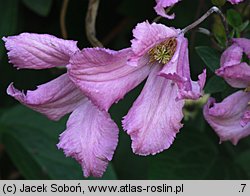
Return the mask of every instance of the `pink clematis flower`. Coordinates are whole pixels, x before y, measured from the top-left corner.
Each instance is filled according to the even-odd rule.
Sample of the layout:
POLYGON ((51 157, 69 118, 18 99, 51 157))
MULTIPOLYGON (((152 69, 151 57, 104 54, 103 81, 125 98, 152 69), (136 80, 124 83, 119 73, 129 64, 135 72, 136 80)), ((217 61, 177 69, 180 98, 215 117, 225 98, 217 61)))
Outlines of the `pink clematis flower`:
POLYGON ((245 0, 227 0, 232 4, 237 4, 245 0))
POLYGON ((100 48, 88 48, 77 52, 71 59, 68 67, 71 80, 79 87, 88 98, 102 110, 107 111, 112 104, 120 100, 125 94, 147 78, 144 88, 123 121, 123 127, 132 139, 132 148, 134 153, 141 155, 155 154, 169 148, 179 130, 182 126, 181 121, 183 117, 182 110, 185 98, 192 99, 197 99, 201 96, 205 81, 206 75, 205 70, 199 77, 199 81, 195 82, 191 80, 190 75, 188 55, 188 45, 187 40, 179 30, 154 23, 143 22, 137 25, 133 32, 134 38, 132 41, 132 47, 127 49, 116 52, 100 48))
POLYGON ((226 81, 229 84, 233 87, 238 88, 244 88, 248 87, 250 78, 250 66, 245 62, 241 62, 243 51, 250 59, 250 40, 248 39, 243 38, 239 38, 237 39, 233 39, 233 45, 232 45, 226 50, 224 52, 221 57, 221 63, 220 61, 221 66, 222 67, 215 71, 217 75, 223 77, 226 81))
MULTIPOLYGON (((157 14, 165 18, 169 19, 173 19, 175 18, 175 14, 170 15, 166 14, 166 13, 165 9, 174 5, 180 1, 182 0, 156 0, 156 6, 154 8, 157 14)), ((245 0, 227 0, 232 4, 237 4, 245 0)))
MULTIPOLYGON (((70 80, 67 73, 66 73, 47 83, 40 85, 36 90, 25 93, 14 88, 13 83, 7 88, 7 93, 12 96, 20 102, 28 107, 45 115, 52 120, 58 120, 67 113, 72 113, 68 120, 66 130, 60 136, 60 141, 57 146, 62 149, 66 155, 75 158, 81 165, 86 177, 90 176, 101 177, 112 157, 118 141, 118 128, 112 120, 107 112, 101 111, 88 100, 83 94, 70 80)), ((50 35, 42 35, 36 34, 24 33, 17 36, 11 36, 4 39, 6 48, 9 50, 8 55, 11 63, 19 69, 44 69, 59 66, 66 66, 69 62, 70 57, 79 50, 76 45, 75 41, 62 40, 50 35)))
POLYGON ((215 103, 215 101, 212 97, 208 102, 204 109, 204 114, 205 118, 211 126, 219 136, 221 141, 229 140, 236 145, 240 139, 250 135, 250 94, 249 90, 250 80, 250 66, 246 63, 241 61, 243 55, 243 51, 250 59, 250 40, 243 38, 233 39, 233 45, 228 48, 222 55, 221 60, 221 68, 216 70, 216 74, 224 78, 227 83, 236 88, 246 88, 246 91, 239 91, 229 96, 220 103, 215 103))
MULTIPOLYGON (((154 8, 157 14, 165 18, 169 19, 173 19, 175 18, 175 14, 170 15, 166 14, 166 13, 165 9, 174 5, 180 1, 182 0, 156 0, 156 6, 154 8)), ((237 4, 245 0, 226 0, 228 1, 232 4, 237 4)))
POLYGON ((163 17, 170 19, 174 19, 175 15, 174 14, 170 15, 167 15, 165 11, 165 8, 173 6, 175 4, 181 0, 156 0, 156 4, 157 3, 155 7, 154 8, 157 14, 163 17))

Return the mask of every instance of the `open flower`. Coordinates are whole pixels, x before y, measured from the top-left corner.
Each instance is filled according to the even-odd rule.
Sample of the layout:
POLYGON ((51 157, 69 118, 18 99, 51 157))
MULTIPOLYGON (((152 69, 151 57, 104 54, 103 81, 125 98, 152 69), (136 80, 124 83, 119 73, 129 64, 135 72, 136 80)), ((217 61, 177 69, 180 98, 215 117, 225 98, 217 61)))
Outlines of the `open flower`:
POLYGON ((156 0, 156 4, 157 3, 155 7, 154 8, 157 14, 163 17, 170 19, 174 19, 175 15, 174 14, 170 15, 167 15, 165 9, 165 8, 173 6, 175 4, 181 0, 156 0))
MULTIPOLYGON (((210 98, 208 102, 204 108, 204 117, 220 138, 220 142, 229 140, 236 145, 240 139, 245 137, 250 134, 250 123, 247 124, 247 119, 245 122, 243 118, 245 113, 247 118, 248 103, 250 99, 250 93, 242 91, 238 91, 224 99, 221 103, 215 103, 215 99, 210 98), (242 120, 242 125, 241 123, 242 120)), ((248 123, 249 121, 249 111, 248 113, 248 123)))
POLYGON ((236 88, 247 88, 250 83, 250 66, 245 62, 241 62, 242 57, 244 52, 250 59, 250 40, 245 38, 240 38, 236 39, 233 39, 233 44, 226 50, 224 52, 221 57, 221 63, 220 61, 221 66, 216 72, 217 75, 223 77, 227 83, 236 88))
POLYGON ((154 23, 143 22, 137 25, 133 32, 134 37, 131 49, 127 49, 116 52, 100 48, 88 48, 77 52, 71 59, 68 67, 71 80, 79 87, 88 98, 102 110, 107 111, 112 104, 118 101, 128 92, 148 77, 144 87, 141 93, 126 116, 123 121, 123 127, 132 138, 132 149, 136 154, 143 155, 156 154, 168 148, 172 143, 177 133, 182 126, 181 121, 183 117, 182 110, 185 98, 192 99, 197 99, 201 96, 201 92, 205 82, 206 72, 200 74, 198 82, 193 82, 190 77, 188 54, 188 45, 187 40, 179 30, 154 23), (128 61, 123 61, 125 56, 128 61))
MULTIPOLYGON (((115 123, 111 120, 109 115, 106 111, 101 111, 88 100, 83 94, 70 80, 67 73, 66 73, 47 83, 41 85, 35 90, 24 93, 14 88, 13 83, 7 88, 7 93, 12 96, 20 102, 28 107, 45 115, 52 120, 58 120, 67 113, 72 113, 68 120, 66 130, 60 136, 59 148, 63 149, 65 154, 74 158, 81 164, 85 177, 92 175, 97 177, 101 177, 106 168, 109 161, 111 160, 118 141, 118 128, 115 123)), ((78 50, 75 41, 62 40, 50 35, 42 35, 36 34, 24 33, 17 36, 11 36, 4 39, 6 48, 9 50, 8 55, 11 63, 19 69, 44 69, 59 66, 66 66, 69 62, 70 57, 78 50)))
POLYGON ((219 136, 221 141, 230 140, 233 144, 237 144, 240 139, 249 135, 250 135, 250 94, 249 90, 250 82, 250 66, 245 62, 241 62, 243 51, 250 59, 250 40, 243 38, 233 39, 233 45, 228 48, 222 55, 221 60, 221 68, 216 70, 216 74, 224 78, 227 83, 236 88, 245 88, 245 92, 241 90, 229 96, 220 103, 215 103, 215 101, 212 97, 204 108, 204 114, 205 118, 211 126, 219 136))

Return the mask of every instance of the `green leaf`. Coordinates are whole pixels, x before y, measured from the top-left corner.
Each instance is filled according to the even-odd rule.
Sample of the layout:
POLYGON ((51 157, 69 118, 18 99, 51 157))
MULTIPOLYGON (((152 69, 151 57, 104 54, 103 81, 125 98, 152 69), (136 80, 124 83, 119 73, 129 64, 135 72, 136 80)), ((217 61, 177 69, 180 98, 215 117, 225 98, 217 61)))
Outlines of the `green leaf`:
POLYGON ((249 20, 246 21, 239 26, 238 26, 237 30, 240 32, 242 32, 247 28, 249 24, 249 20))
MULTIPOLYGON (((218 147, 219 144, 216 144, 213 139, 207 132, 194 130, 199 126, 195 125, 187 127, 185 123, 186 128, 182 129, 180 133, 177 136, 174 143, 172 144, 171 148, 158 155, 151 157, 149 168, 149 175, 150 179, 154 179, 189 180, 221 179, 234 179, 245 178, 245 176, 242 172, 241 168, 237 167, 234 165, 231 157, 225 153, 224 144, 222 144, 218 147)), ((197 124, 195 120, 192 124, 197 124)))
MULTIPOLYGON (((0 30, 0 39, 4 36, 10 35, 14 33, 16 31, 18 16, 18 0, 7 0, 9 1, 4 0, 0 0, 0 11, 1 15, 0 30)), ((1 39, 0 44, 0 61, 4 50, 4 45, 1 39)))
POLYGON ((216 15, 214 15, 214 23, 212 25, 212 32, 218 43, 222 48, 226 47, 226 43, 227 37, 225 29, 220 17, 216 15))
POLYGON ((139 95, 145 83, 141 83, 141 84, 131 91, 120 101, 116 104, 113 105, 109 111, 110 112, 112 117, 118 125, 120 129, 119 140, 118 146, 115 152, 113 162, 116 172, 120 180, 121 179, 129 179, 138 180, 147 179, 147 163, 148 157, 140 156, 136 155, 132 152, 131 145, 131 139, 128 135, 122 128, 121 121, 122 117, 126 115, 133 104, 133 103, 139 95))
POLYGON ((50 0, 22 0, 23 3, 29 8, 36 13, 42 16, 46 16, 48 15, 52 5, 52 2, 54 1, 50 0))
MULTIPOLYGON (((19 127, 20 129, 25 130, 25 131, 20 133, 20 131, 6 127, 6 131, 3 135, 3 143, 7 152, 22 174, 26 179, 52 179, 44 167, 44 170, 37 160, 33 158, 31 154, 36 154, 37 152, 37 148, 34 148, 34 152, 31 148, 26 149, 25 143, 20 142, 19 138, 16 137, 23 137, 25 136, 21 134, 25 134, 27 137, 31 137, 27 134, 26 130, 27 131, 31 133, 32 133, 33 129, 29 130, 26 126, 25 129, 21 127, 19 127)), ((24 142, 31 142, 28 140, 24 140, 24 142)), ((39 155, 41 153, 38 153, 38 157, 39 155)), ((36 139, 36 137, 33 138, 36 139)), ((48 138, 43 138, 46 139, 48 138)))
MULTIPOLYGON (((58 136, 65 128, 66 118, 64 118, 58 122, 52 122, 45 117, 33 111, 22 106, 17 106, 5 113, 0 119, 0 124, 4 127, 5 131, 2 133, 3 141, 7 152, 18 169, 26 179, 83 179, 82 171, 79 164, 74 160, 70 158, 66 158, 62 151, 57 149, 56 145, 58 142, 58 136)), ((117 178, 111 165, 103 177, 103 179, 113 179, 117 178)))
POLYGON ((196 50, 196 51, 207 67, 213 72, 220 67, 220 54, 215 50, 209 47, 205 46, 200 46, 195 48, 196 50))
POLYGON ((227 9, 227 20, 229 24, 230 25, 234 28, 235 28, 239 27, 242 23, 242 19, 240 13, 239 13, 233 9, 229 9, 228 11, 227 9))
POLYGON ((240 153, 236 159, 236 163, 242 168, 243 168, 249 179, 250 177, 250 166, 249 168, 250 162, 250 150, 246 150, 248 151, 245 151, 241 153, 240 153))
MULTIPOLYGON (((0 145, 2 142, 2 134, 5 130, 5 127, 0 124, 0 145)), ((0 118, 2 114, 3 115, 5 111, 8 111, 5 109, 1 109, 0 107, 0 118)))
POLYGON ((208 81, 204 89, 206 93, 213 94, 211 93, 216 93, 224 91, 227 87, 227 85, 223 78, 219 77, 215 75, 211 77, 208 81))

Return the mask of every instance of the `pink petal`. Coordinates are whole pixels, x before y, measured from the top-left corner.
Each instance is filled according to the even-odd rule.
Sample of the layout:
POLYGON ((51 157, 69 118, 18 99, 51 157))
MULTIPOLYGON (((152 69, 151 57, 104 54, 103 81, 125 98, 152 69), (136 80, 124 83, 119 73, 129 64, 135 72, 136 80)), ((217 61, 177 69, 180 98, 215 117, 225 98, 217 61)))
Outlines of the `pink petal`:
POLYGON ((146 155, 159 153, 165 149, 169 148, 179 130, 182 126, 181 121, 183 117, 182 110, 184 104, 184 100, 176 101, 177 91, 177 86, 169 80, 156 76, 160 69, 160 65, 154 65, 154 66, 140 95, 134 103, 132 107, 124 118, 123 122, 123 127, 131 137, 132 141, 132 146, 134 153, 141 155, 146 155))
POLYGON ((241 124, 243 127, 247 125, 250 121, 250 107, 249 110, 245 112, 241 120, 241 124))
POLYGON ((239 64, 234 65, 230 66, 222 67, 220 69, 216 70, 216 74, 224 78, 227 82, 229 84, 233 87, 238 88, 245 88, 249 86, 250 82, 250 66, 246 63, 241 63, 239 64))
POLYGON ((154 8, 157 14, 163 17, 170 19, 174 19, 175 15, 174 17, 174 14, 171 15, 167 15, 165 11, 165 8, 173 6, 175 4, 181 0, 156 0, 157 4, 154 8))
POLYGON ((233 39, 234 42, 235 43, 243 49, 244 53, 246 53, 249 59, 250 57, 250 39, 244 38, 237 38, 233 39))
POLYGON ((134 53, 127 61, 131 64, 129 65, 135 66, 137 65, 137 61, 143 56, 154 46, 164 40, 171 37, 176 37, 178 34, 179 30, 173 29, 161 24, 152 23, 151 25, 148 21, 141 23, 137 24, 137 25, 133 31, 133 33, 134 39, 130 42, 132 42, 132 49, 134 53))
MULTIPOLYGON (((233 87, 238 88, 244 88, 248 86, 249 84, 250 72, 250 68, 248 64, 246 63, 241 63, 241 59, 243 54, 244 49, 241 47, 236 43, 234 43, 234 44, 225 50, 222 55, 221 60, 221 68, 217 69, 215 73, 219 76, 223 77, 226 81, 229 84, 233 87)), ((235 39, 234 41, 236 40, 240 41, 239 39, 235 39)))
POLYGON ((60 136, 60 141, 57 145, 59 149, 63 149, 65 155, 75 158, 81 165, 83 169, 85 177, 92 176, 97 177, 101 177, 106 169, 109 161, 111 161, 113 154, 118 142, 118 128, 114 122, 111 119, 108 113, 101 111, 96 107, 89 101, 85 99, 85 103, 81 105, 71 114, 67 123, 67 129, 60 136))
POLYGON ((207 104, 204 108, 203 112, 205 118, 212 128, 213 128, 220 138, 220 142, 229 140, 236 145, 240 139, 250 135, 250 124, 243 126, 241 125, 241 121, 244 114, 247 110, 249 99, 250 101, 250 94, 243 91, 238 91, 225 99, 220 103, 215 103, 215 99, 210 99, 207 104))
POLYGON ((227 0, 232 4, 237 4, 245 0, 227 0))
POLYGON ((181 83, 180 84, 179 91, 177 99, 192 99, 196 100, 200 98, 203 94, 203 89, 205 85, 206 79, 206 70, 204 69, 202 73, 198 76, 198 81, 191 81, 191 86, 190 88, 186 88, 184 84, 183 87, 181 83))
POLYGON ((223 53, 221 57, 220 63, 221 67, 225 67, 230 66, 237 64, 238 64, 242 61, 241 60, 243 53, 243 49, 236 44, 233 44, 233 45, 227 48, 223 53))
POLYGON ((57 120, 66 114, 72 112, 81 102, 84 97, 81 91, 77 89, 73 83, 69 79, 67 74, 65 74, 49 82, 39 86, 36 90, 32 91, 27 91, 26 94, 14 88, 13 84, 10 84, 7 90, 8 94, 16 99, 20 102, 28 107, 45 115, 49 118, 53 120, 57 120))
POLYGON ((176 51, 174 55, 170 61, 163 67, 159 73, 159 75, 165 77, 165 78, 177 83, 179 89, 177 98, 178 100, 183 99, 199 99, 202 95, 202 91, 205 84, 206 78, 206 70, 202 71, 204 72, 198 76, 199 80, 197 81, 193 81, 191 80, 189 64, 188 49, 188 44, 187 40, 183 35, 179 35, 179 37, 177 37, 177 46, 176 51))
POLYGON ((89 97, 93 103, 102 109, 107 111, 112 104, 122 99, 125 94, 129 91, 135 87, 144 80, 147 76, 149 72, 150 68, 149 66, 137 67, 133 67, 126 65, 127 59, 131 52, 130 49, 127 49, 119 51, 114 51, 106 49, 100 48, 89 48, 75 54, 71 59, 69 69, 70 77, 75 84, 83 91, 85 95, 89 97))
POLYGON ((25 68, 30 69, 42 69, 49 68, 57 66, 64 66, 68 64, 71 55, 78 50, 77 45, 76 47, 77 42, 73 41, 60 39, 55 37, 51 35, 44 34, 22 33, 21 35, 15 36, 4 37, 3 39, 5 42, 5 46, 9 52, 8 53, 9 58, 11 63, 16 67, 21 69, 25 68))

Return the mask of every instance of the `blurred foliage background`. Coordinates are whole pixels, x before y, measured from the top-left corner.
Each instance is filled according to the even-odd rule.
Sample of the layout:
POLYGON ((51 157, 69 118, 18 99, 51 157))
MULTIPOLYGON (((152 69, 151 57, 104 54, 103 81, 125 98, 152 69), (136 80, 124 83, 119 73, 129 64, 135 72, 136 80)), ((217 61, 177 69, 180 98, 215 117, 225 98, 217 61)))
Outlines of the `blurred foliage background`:
MULTIPOLYGON (((121 120, 139 94, 144 84, 142 84, 132 91, 122 100, 110 109, 111 116, 117 122, 120 127, 119 143, 113 159, 102 179, 250 179, 250 137, 241 140, 237 146, 233 146, 230 142, 219 143, 219 139, 202 117, 202 107, 198 104, 187 105, 185 112, 184 126, 181 130, 171 148, 157 155, 145 157, 134 155, 130 147, 131 141, 121 127, 121 120)), ((6 94, 6 88, 12 81, 18 89, 35 89, 37 85, 44 83, 62 74, 65 70, 55 68, 48 70, 16 70, 8 61, 2 40, 0 46, 0 179, 83 179, 81 168, 73 159, 65 157, 62 151, 57 150, 58 136, 65 128, 66 117, 58 122, 52 122, 45 117, 21 105, 6 94)), ((129 47, 133 29, 137 23, 147 20, 151 22, 157 17, 153 9, 155 5, 155 0, 101 0, 96 23, 97 36, 106 47, 113 49, 121 49, 125 47, 129 47)), ((60 16, 63 0, 0 0, 0 37, 18 34, 24 32, 45 33, 54 35, 58 37, 62 37, 60 26, 60 16)), ((219 101, 229 94, 234 91, 221 79, 214 75, 214 70, 219 67, 220 55, 225 46, 225 32, 219 17, 212 15, 200 26, 210 30, 213 35, 207 36, 193 30, 188 33, 191 70, 193 79, 206 67, 208 71, 208 80, 204 92, 212 94, 219 101)), ((85 28, 85 17, 88 4, 88 0, 69 0, 65 21, 68 35, 67 39, 78 40, 78 46, 82 48, 91 46, 86 37, 85 28)), ((171 21, 162 19, 158 22, 181 29, 191 23, 205 12, 214 4, 220 5, 225 0, 183 0, 170 11, 176 13, 176 19, 171 21)), ((236 6, 227 3, 220 8, 226 16, 230 26, 231 37, 250 37, 250 2, 246 0, 245 2, 236 6)))

